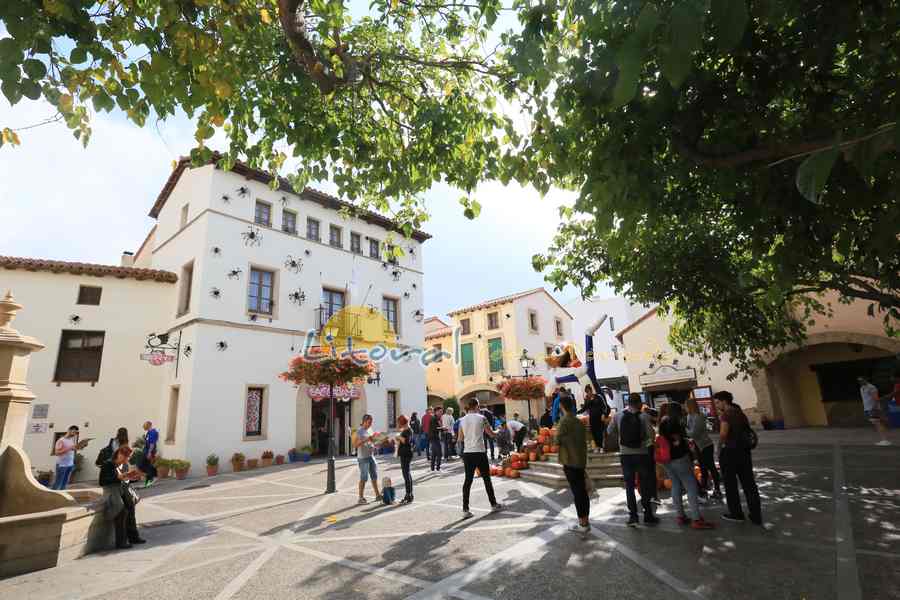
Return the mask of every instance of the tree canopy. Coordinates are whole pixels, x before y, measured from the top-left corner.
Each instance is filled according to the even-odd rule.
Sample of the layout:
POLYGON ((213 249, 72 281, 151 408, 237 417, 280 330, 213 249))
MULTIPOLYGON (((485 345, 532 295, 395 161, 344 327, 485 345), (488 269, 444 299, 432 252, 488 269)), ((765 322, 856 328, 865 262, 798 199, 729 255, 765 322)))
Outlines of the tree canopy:
MULTIPOLYGON (((10 102, 43 97, 54 106, 78 139, 88 140, 90 111, 122 110, 136 125, 184 112, 197 120, 195 161, 210 160, 207 142, 220 127, 230 142, 222 167, 237 159, 277 172, 294 156, 300 166, 287 175, 298 188, 313 180, 331 179, 342 194, 366 207, 392 212, 409 230, 428 218, 420 197, 437 181, 471 192, 485 180, 517 181, 545 192, 553 185, 579 190, 576 206, 564 209, 554 246, 532 261, 558 288, 572 282, 588 296, 604 281, 641 303, 660 303, 679 318, 672 337, 680 348, 715 355, 730 354, 747 370, 762 349, 801 339, 810 320, 830 309, 816 294, 836 291, 844 301, 863 299, 892 333, 900 315, 900 203, 897 199, 900 97, 900 2, 893 0, 627 0, 612 2, 559 0, 374 0, 367 11, 352 11, 349 0, 24 0, 0 4, 0 18, 10 36, 0 40, 0 89, 10 102), (493 29, 504 10, 514 13, 519 27, 501 35, 493 29)), ((461 201, 468 217, 477 217, 479 204, 469 194, 461 201)), ((1 124, 3 144, 18 143, 18 132, 1 124)))

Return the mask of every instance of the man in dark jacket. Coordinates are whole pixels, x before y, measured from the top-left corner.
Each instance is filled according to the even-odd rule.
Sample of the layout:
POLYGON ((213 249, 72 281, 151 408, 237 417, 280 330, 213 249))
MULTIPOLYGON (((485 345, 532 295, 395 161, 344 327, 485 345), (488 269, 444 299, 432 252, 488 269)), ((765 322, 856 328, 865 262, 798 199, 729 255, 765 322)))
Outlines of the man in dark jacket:
POLYGON ((610 411, 602 390, 601 393, 595 393, 591 385, 587 385, 584 389, 584 405, 578 412, 579 415, 588 412, 591 434, 599 452, 602 452, 604 448, 604 434, 606 427, 604 420, 610 411))
POLYGON ((442 425, 443 407, 435 407, 434 413, 429 422, 429 427, 428 431, 430 452, 430 462, 431 472, 435 471, 440 472, 443 455, 443 439, 445 430, 442 425))
POLYGON ((723 520, 741 522, 745 520, 738 490, 738 480, 743 490, 748 505, 750 521, 757 525, 763 525, 761 510, 761 501, 752 466, 751 449, 747 442, 747 435, 750 429, 750 423, 740 406, 733 403, 733 396, 730 392, 723 390, 713 394, 717 412, 720 416, 720 438, 721 446, 719 460, 725 489, 728 512, 722 516, 723 520))
MULTIPOLYGON (((486 422, 493 431, 494 427, 495 418, 493 413, 484 406, 480 410, 481 415, 485 418, 486 422)), ((490 437, 486 433, 484 437, 486 447, 489 446, 490 450, 490 459, 492 463, 495 459, 495 444, 494 437, 490 437)))
POLYGON ((543 414, 540 419, 540 427, 545 428, 552 428, 553 424, 552 417, 548 406, 543 414))
POLYGON ((144 475, 137 469, 128 471, 128 461, 132 452, 128 446, 121 446, 114 453, 110 460, 105 461, 101 467, 98 484, 104 488, 105 493, 118 496, 110 499, 107 510, 114 510, 118 512, 113 518, 115 529, 115 541, 117 549, 128 549, 133 545, 147 543, 140 537, 137 527, 135 513, 135 505, 129 486, 131 481, 144 475))

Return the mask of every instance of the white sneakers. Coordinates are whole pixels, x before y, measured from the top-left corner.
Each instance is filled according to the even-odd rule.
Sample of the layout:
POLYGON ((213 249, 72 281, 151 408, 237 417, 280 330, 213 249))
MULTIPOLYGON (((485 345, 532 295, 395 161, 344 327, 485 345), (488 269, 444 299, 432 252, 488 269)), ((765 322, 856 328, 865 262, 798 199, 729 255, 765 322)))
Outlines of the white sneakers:
POLYGON ((567 530, 572 533, 576 533, 584 535, 590 533, 591 529, 590 525, 584 526, 577 522, 571 525, 567 530))
POLYGON ((880 441, 875 444, 877 446, 892 446, 892 442, 888 440, 885 439, 880 441))

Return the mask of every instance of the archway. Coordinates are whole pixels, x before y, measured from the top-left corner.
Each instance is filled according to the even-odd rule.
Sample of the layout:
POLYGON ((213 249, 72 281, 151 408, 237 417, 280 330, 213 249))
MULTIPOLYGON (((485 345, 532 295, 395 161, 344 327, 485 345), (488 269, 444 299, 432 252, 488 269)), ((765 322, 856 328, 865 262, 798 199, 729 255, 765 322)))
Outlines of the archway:
POLYGON ((784 420, 786 427, 838 425, 863 425, 862 407, 854 377, 860 375, 877 380, 885 376, 889 377, 900 354, 900 341, 877 335, 850 332, 830 331, 810 335, 801 345, 794 344, 772 352, 764 357, 765 367, 756 372, 752 379, 759 412, 776 420, 784 420))
POLYGON ((429 393, 427 396, 427 406, 429 407, 442 406, 444 401, 447 399, 444 396, 439 394, 429 393))

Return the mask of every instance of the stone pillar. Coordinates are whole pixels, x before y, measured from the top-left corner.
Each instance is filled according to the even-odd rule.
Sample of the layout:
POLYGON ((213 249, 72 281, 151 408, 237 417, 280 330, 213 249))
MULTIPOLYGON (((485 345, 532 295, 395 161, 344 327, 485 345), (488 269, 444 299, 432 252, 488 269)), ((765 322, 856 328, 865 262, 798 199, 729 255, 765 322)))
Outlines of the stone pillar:
POLYGON ((29 407, 35 396, 29 388, 26 381, 28 366, 31 353, 43 349, 44 345, 33 338, 22 335, 10 325, 17 312, 24 308, 14 300, 11 292, 7 292, 6 296, 0 302, 0 453, 10 444, 22 446, 24 438, 29 407))

